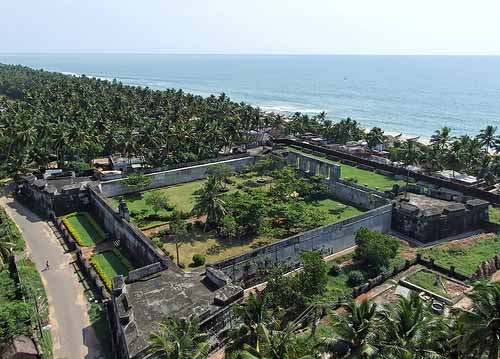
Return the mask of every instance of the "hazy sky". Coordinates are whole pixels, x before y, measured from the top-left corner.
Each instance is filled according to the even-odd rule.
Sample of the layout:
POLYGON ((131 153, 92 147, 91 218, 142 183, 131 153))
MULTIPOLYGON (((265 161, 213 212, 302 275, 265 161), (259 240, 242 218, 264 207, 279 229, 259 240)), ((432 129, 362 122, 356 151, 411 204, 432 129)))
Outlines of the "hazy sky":
POLYGON ((500 0, 225 0, 0 0, 0 52, 146 52, 201 53, 293 53, 406 54, 500 54, 500 0))

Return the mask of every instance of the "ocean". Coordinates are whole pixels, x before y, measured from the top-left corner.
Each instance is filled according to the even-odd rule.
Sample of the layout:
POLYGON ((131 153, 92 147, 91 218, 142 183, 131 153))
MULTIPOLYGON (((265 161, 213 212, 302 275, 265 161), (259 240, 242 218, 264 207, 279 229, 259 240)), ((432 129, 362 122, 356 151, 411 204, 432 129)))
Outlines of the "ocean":
POLYGON ((500 57, 476 56, 380 56, 274 55, 175 55, 153 54, 0 54, 0 63, 20 64, 36 68, 73 74, 82 74, 121 81, 126 84, 144 86, 156 89, 175 88, 205 96, 224 93, 237 101, 243 101, 260 107, 264 110, 282 112, 286 114, 300 112, 313 115, 324 110, 333 121, 348 117, 358 120, 365 127, 381 126, 387 133, 398 133, 429 138, 435 130, 443 126, 451 127, 454 135, 475 135, 488 124, 500 125, 500 57))

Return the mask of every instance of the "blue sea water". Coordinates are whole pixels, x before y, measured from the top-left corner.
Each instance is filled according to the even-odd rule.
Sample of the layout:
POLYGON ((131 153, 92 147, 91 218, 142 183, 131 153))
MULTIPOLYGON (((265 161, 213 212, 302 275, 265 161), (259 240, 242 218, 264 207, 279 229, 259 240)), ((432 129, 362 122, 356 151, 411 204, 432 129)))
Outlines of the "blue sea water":
POLYGON ((266 55, 173 55, 151 54, 0 54, 0 63, 23 64, 34 68, 100 77, 111 79, 115 78, 127 84, 145 86, 157 89, 176 88, 202 95, 225 93, 234 100, 247 102, 263 109, 291 113, 298 111, 310 114, 326 111, 331 119, 337 120, 348 116, 361 122, 364 127, 380 126, 388 132, 420 136, 427 138, 437 129, 443 126, 451 127, 455 135, 467 134, 474 135, 488 124, 500 125, 500 57, 476 56, 311 56, 266 55))

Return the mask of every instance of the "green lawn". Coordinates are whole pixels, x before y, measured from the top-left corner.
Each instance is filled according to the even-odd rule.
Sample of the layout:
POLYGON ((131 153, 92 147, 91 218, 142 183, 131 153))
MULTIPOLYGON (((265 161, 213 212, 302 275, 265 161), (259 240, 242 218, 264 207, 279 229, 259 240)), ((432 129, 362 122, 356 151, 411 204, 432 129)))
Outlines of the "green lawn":
MULTIPOLYGON (((186 240, 180 243, 179 252, 180 262, 187 266, 192 263, 192 258, 194 254, 200 254, 205 255, 208 263, 213 263, 223 259, 238 255, 259 247, 275 242, 277 239, 262 236, 250 239, 234 239, 230 241, 226 240, 222 240, 213 232, 206 233, 200 230, 196 229, 190 232, 190 237, 186 240)), ((173 242, 166 242, 163 248, 175 256, 177 251, 173 242)))
MULTIPOLYGON (((218 238, 216 234, 212 232, 206 233, 199 230, 195 230, 190 233, 190 238, 181 244, 179 253, 180 261, 186 265, 191 264, 193 254, 200 254, 205 255, 207 259, 207 263, 211 263, 249 251, 277 241, 283 238, 279 238, 262 235, 256 237, 243 239, 234 239, 230 241, 218 238)), ((317 225, 319 226, 343 220, 362 213, 360 209, 343 204, 332 199, 327 198, 310 204, 327 213, 325 220, 317 225)), ((175 243, 167 243, 163 246, 166 250, 175 255, 175 243)))
POLYGON ((91 263, 94 267, 98 273, 108 289, 111 289, 111 280, 115 277, 119 275, 127 275, 134 268, 131 264, 118 250, 114 249, 115 250, 106 250, 93 255, 90 260, 91 263))
POLYGON ((442 283, 443 279, 436 273, 425 270, 421 270, 413 274, 405 280, 411 283, 416 285, 431 292, 439 295, 443 297, 451 299, 451 297, 445 290, 442 283))
POLYGON ((8 216, 5 211, 1 206, 0 208, 0 231, 6 230, 6 235, 10 238, 6 238, 8 242, 13 244, 15 246, 11 249, 14 251, 23 251, 26 246, 24 239, 15 223, 8 216))
POLYGON ((341 167, 341 179, 356 179, 358 185, 366 185, 369 187, 374 189, 377 188, 382 191, 388 188, 392 188, 393 184, 404 184, 404 181, 398 180, 392 177, 385 176, 380 174, 337 162, 332 161, 324 157, 317 156, 303 152, 295 148, 291 147, 287 147, 288 151, 299 153, 306 156, 328 163, 338 165, 341 167))
MULTIPOLYGON (((135 212, 139 212, 145 210, 147 214, 153 214, 153 212, 146 203, 144 194, 148 192, 159 193, 164 194, 175 207, 175 209, 184 212, 190 212, 193 208, 195 204, 195 196, 197 191, 201 189, 205 180, 203 179, 152 190, 114 197, 111 198, 112 203, 117 207, 122 199, 126 202, 130 213, 135 212)), ((160 210, 157 215, 163 219, 146 220, 138 224, 132 216, 132 222, 137 223, 141 229, 149 228, 168 223, 168 216, 172 211, 160 210)), ((238 191, 237 186, 248 181, 254 181, 261 177, 254 174, 248 175, 237 175, 231 177, 232 184, 228 186, 230 189, 228 193, 238 191)), ((266 185, 259 187, 255 189, 263 190, 268 189, 270 185, 266 185)))
POLYGON ((500 207, 496 207, 490 206, 489 211, 490 222, 497 223, 495 224, 500 224, 500 207))
POLYGON ((446 267, 453 265, 458 271, 467 275, 472 275, 480 263, 493 257, 500 252, 500 236, 492 236, 475 241, 469 246, 460 246, 460 241, 450 243, 446 243, 419 250, 419 251, 423 256, 435 259, 436 263, 446 267))
MULTIPOLYGON (((336 276, 328 275, 327 292, 325 296, 330 300, 336 301, 338 298, 351 294, 353 286, 348 283, 349 273, 355 270, 362 272, 367 280, 371 277, 373 277, 367 267, 358 263, 355 263, 346 265, 341 268, 341 272, 336 276)), ((354 257, 354 252, 351 252, 327 262, 329 268, 335 264, 337 265, 350 260, 354 257)), ((391 261, 389 268, 400 265, 405 260, 399 252, 391 261)))
POLYGON ((333 199, 327 198, 314 203, 311 205, 317 206, 318 209, 323 210, 327 213, 326 219, 318 225, 324 225, 335 222, 358 215, 362 213, 362 211, 354 207, 344 204, 333 199))
POLYGON ((97 224, 89 214, 85 212, 77 212, 64 217, 63 221, 79 245, 84 246, 93 246, 105 240, 106 238, 104 233, 97 224))

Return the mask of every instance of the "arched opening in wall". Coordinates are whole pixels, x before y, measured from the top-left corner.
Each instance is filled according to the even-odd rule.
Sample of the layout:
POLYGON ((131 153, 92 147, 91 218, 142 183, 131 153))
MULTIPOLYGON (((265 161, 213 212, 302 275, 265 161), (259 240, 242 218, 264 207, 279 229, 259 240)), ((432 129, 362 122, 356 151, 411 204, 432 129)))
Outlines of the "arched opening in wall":
POLYGON ((295 167, 296 169, 300 169, 300 162, 301 158, 297 156, 295 160, 295 167))
POLYGON ((331 168, 330 166, 326 166, 325 169, 325 177, 328 181, 330 179, 331 173, 331 168))
POLYGON ((310 172, 311 162, 309 161, 306 162, 305 172, 308 173, 310 172))

